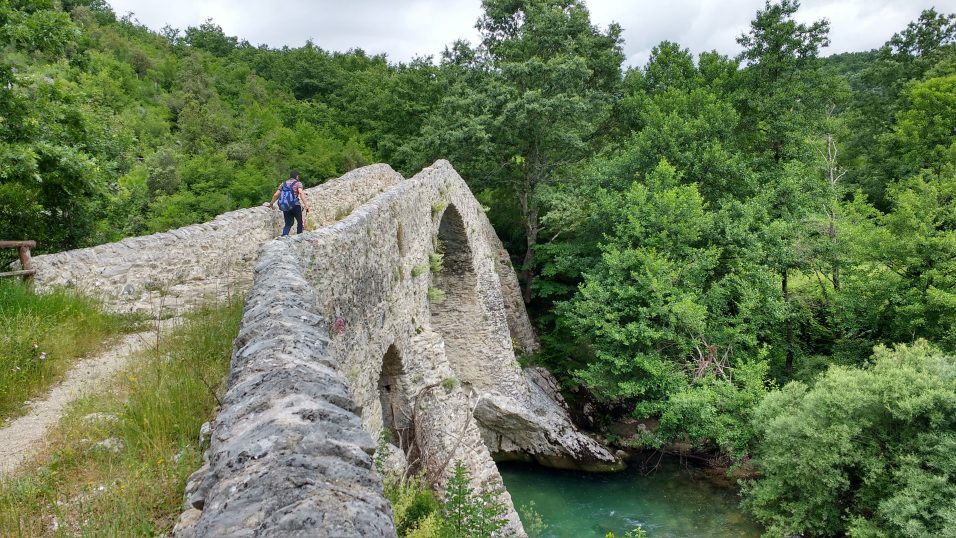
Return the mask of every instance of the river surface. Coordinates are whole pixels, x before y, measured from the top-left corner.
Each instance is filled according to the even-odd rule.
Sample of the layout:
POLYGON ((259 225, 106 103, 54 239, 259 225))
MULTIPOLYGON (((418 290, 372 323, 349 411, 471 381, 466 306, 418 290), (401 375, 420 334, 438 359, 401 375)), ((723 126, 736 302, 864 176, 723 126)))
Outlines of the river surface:
POLYGON ((610 530, 619 538, 625 532, 641 525, 650 538, 719 537, 759 537, 762 530, 737 507, 738 499, 734 490, 724 486, 718 486, 701 471, 675 461, 661 461, 656 471, 646 475, 634 464, 622 472, 608 474, 553 470, 527 464, 499 463, 499 470, 527 529, 531 531, 525 508, 533 501, 533 507, 547 527, 536 536, 567 538, 604 537, 610 530))

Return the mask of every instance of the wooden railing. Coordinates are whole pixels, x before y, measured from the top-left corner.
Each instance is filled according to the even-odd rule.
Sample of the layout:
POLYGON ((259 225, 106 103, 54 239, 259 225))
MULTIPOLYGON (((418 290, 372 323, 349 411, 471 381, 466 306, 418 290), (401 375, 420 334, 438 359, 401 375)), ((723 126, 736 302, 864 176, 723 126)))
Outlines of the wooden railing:
POLYGON ((36 273, 36 269, 32 269, 31 262, 30 249, 36 247, 36 242, 31 240, 26 241, 0 241, 0 248, 17 248, 21 265, 21 270, 16 271, 0 272, 0 277, 21 276, 28 281, 36 273))

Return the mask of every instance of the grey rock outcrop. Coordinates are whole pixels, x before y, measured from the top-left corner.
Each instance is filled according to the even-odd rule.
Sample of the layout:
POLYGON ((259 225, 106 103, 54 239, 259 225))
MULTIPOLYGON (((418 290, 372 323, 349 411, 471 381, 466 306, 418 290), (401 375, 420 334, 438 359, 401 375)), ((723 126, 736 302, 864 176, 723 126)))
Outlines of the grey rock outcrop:
POLYGON ((480 396, 474 410, 474 415, 481 426, 486 445, 497 460, 512 460, 533 461, 546 466, 558 468, 602 472, 622 470, 624 466, 622 461, 609 453, 603 445, 579 432, 570 422, 566 405, 554 379, 546 370, 539 368, 528 368, 524 373, 529 387, 530 404, 522 402, 515 398, 497 393, 487 393, 480 396))

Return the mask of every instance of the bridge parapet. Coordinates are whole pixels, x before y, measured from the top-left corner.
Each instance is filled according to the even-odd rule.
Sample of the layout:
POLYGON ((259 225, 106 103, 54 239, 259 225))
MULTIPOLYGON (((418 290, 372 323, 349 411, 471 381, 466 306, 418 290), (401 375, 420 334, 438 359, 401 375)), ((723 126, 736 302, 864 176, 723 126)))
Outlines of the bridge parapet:
MULTIPOLYGON (((55 286, 70 287, 102 298, 110 309, 120 312, 140 312, 155 315, 184 311, 209 301, 247 292, 252 280, 253 270, 261 245, 281 233, 281 216, 265 207, 254 207, 225 213, 211 221, 152 235, 128 238, 109 244, 33 257, 33 267, 37 270, 33 285, 40 290, 55 286)), ((311 217, 319 226, 328 225, 404 179, 384 163, 358 169, 306 191, 311 200, 316 200, 311 217)))
POLYGON ((241 331, 236 340, 228 389, 215 422, 205 465, 191 477, 187 495, 188 509, 177 528, 179 536, 396 536, 390 506, 383 496, 381 480, 371 467, 375 443, 358 418, 346 381, 328 352, 328 326, 317 312, 314 294, 286 243, 272 242, 264 248, 256 270, 256 284, 247 297, 241 331))

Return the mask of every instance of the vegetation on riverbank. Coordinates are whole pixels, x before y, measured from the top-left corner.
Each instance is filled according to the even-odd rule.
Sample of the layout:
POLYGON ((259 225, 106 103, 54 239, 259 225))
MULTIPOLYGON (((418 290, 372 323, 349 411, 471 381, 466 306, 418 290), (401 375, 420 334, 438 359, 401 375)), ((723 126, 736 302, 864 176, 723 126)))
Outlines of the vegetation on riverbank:
POLYGON ((770 535, 861 536, 952 536, 956 531, 956 449, 956 356, 945 355, 922 339, 913 344, 877 349, 871 363, 862 368, 833 366, 810 386, 796 381, 766 397, 754 411, 753 425, 757 432, 755 462, 763 477, 747 485, 745 506, 766 526, 770 535))
POLYGON ((190 315, 184 324, 159 337, 158 346, 134 358, 127 367, 104 385, 104 391, 75 402, 50 438, 50 449, 14 476, 0 479, 0 536, 80 535, 103 536, 152 536, 170 531, 182 510, 182 497, 186 478, 201 465, 203 448, 197 438, 201 424, 212 417, 228 369, 230 353, 242 313, 241 301, 207 308, 190 315))
POLYGON ((403 538, 489 538, 508 523, 503 517, 506 510, 493 491, 479 491, 472 482, 469 471, 460 460, 456 460, 453 474, 446 483, 444 499, 440 500, 424 478, 419 476, 396 476, 387 471, 384 464, 389 452, 397 449, 388 443, 384 435, 380 438, 374 461, 374 467, 382 478, 385 496, 391 504, 397 535, 403 538))
POLYGON ((23 402, 41 395, 50 387, 60 380, 76 359, 88 356, 101 349, 110 337, 134 328, 137 324, 133 318, 105 313, 97 301, 66 290, 57 290, 47 294, 35 295, 25 283, 10 279, 0 279, 0 421, 18 416, 26 410, 23 402))

